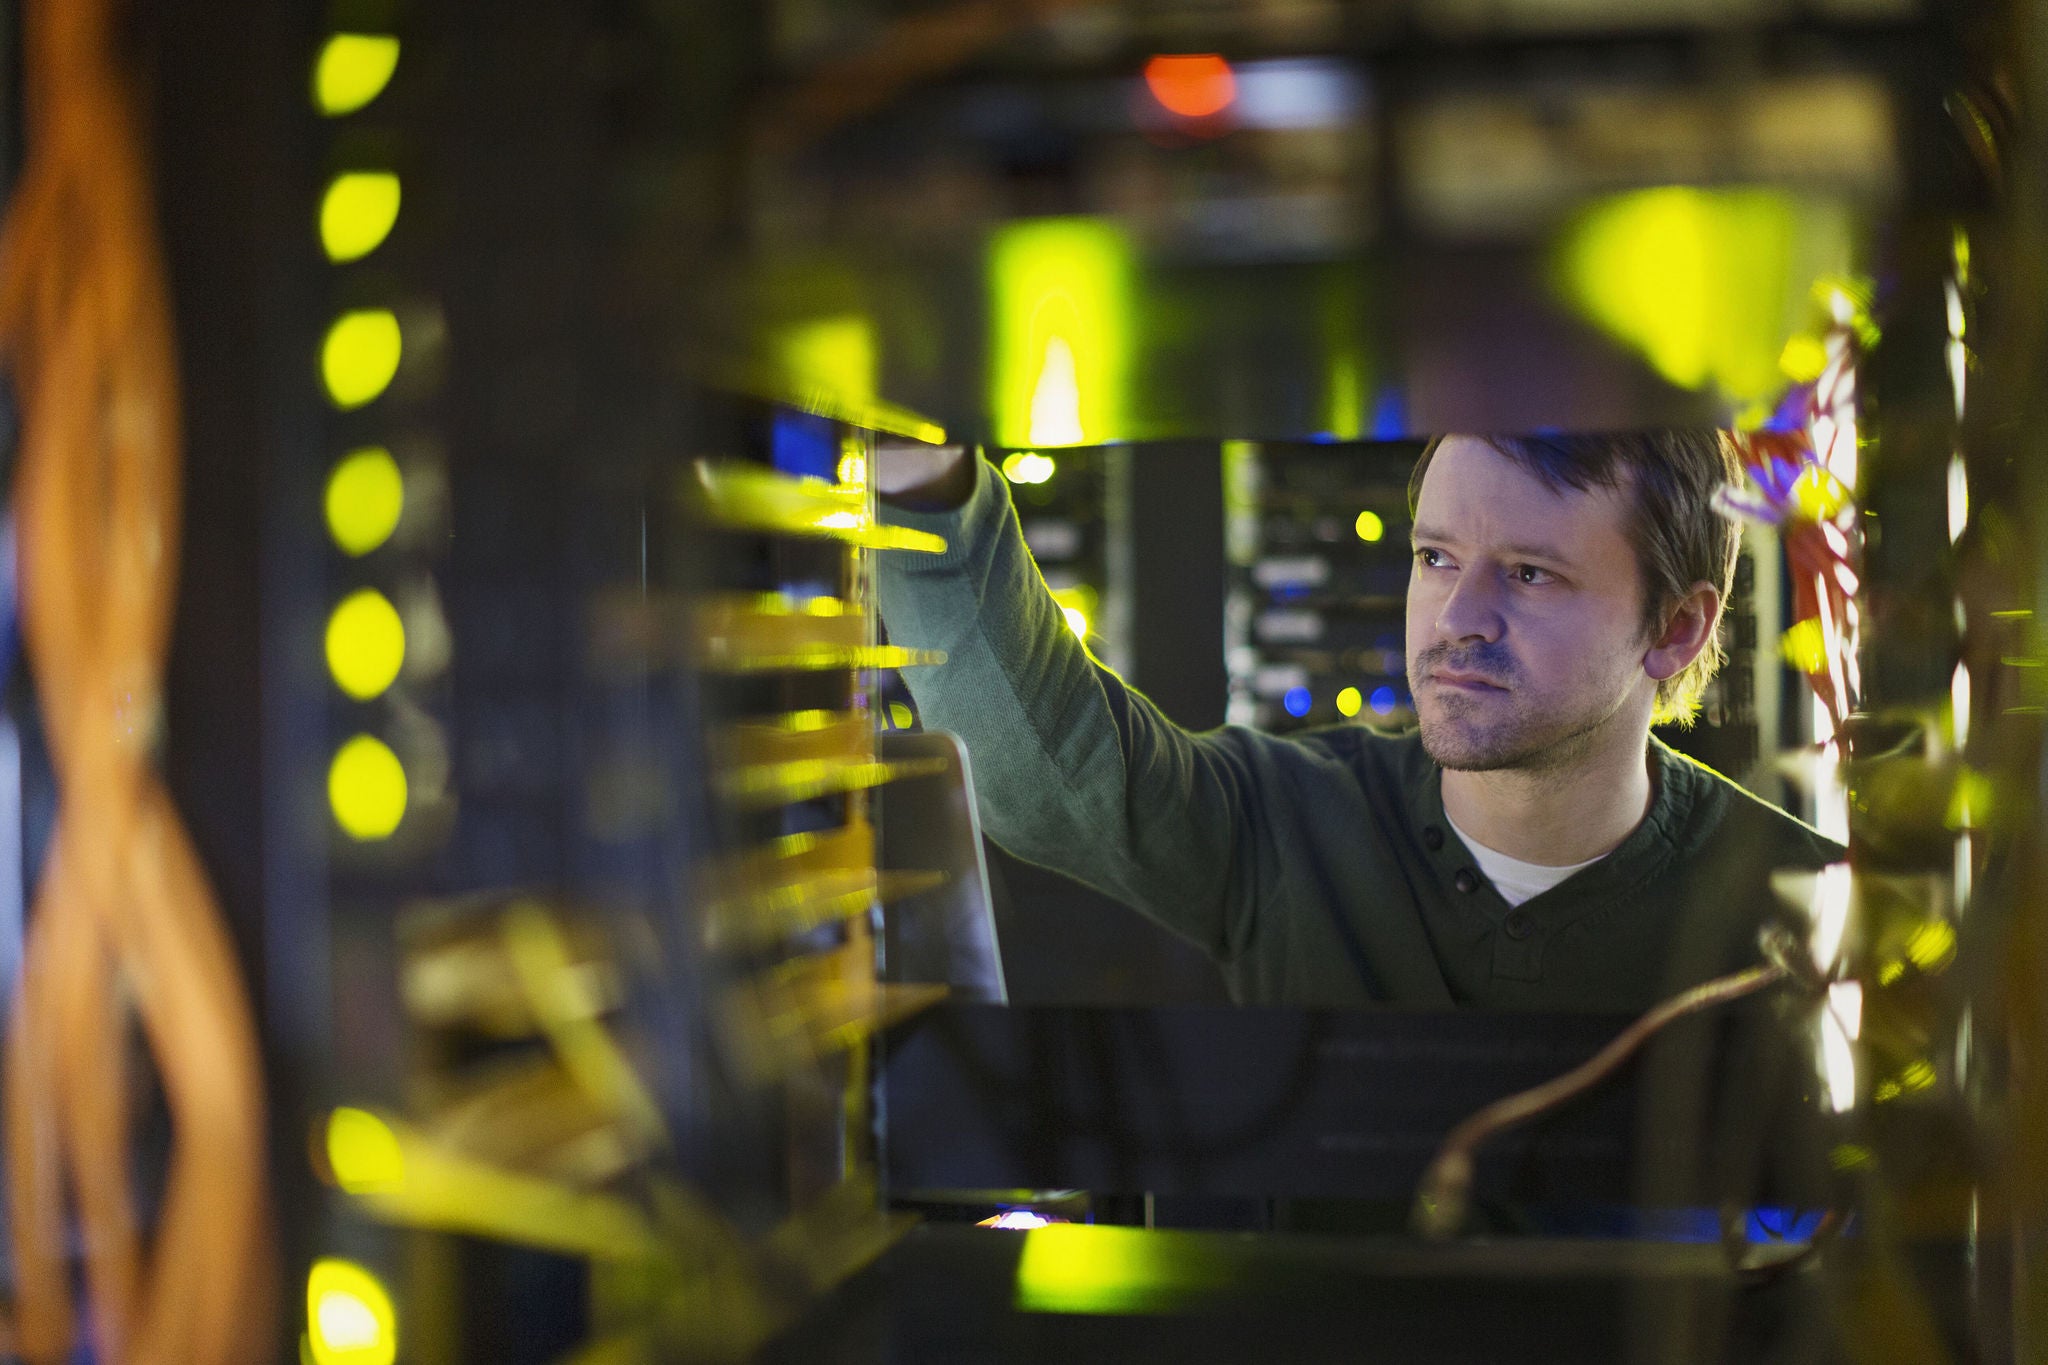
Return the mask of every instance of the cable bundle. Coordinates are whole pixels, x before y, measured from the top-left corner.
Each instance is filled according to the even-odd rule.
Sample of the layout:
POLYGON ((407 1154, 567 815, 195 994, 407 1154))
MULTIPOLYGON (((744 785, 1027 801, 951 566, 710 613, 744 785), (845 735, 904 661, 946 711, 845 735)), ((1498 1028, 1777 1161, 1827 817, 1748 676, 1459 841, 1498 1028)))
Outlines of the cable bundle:
POLYGON ((1857 659, 1861 542, 1853 491, 1856 480, 1855 366, 1875 334, 1870 322, 1853 315, 1854 302, 1843 293, 1838 316, 1825 341, 1826 367, 1817 378, 1791 388, 1763 428, 1738 434, 1735 443, 1750 487, 1722 496, 1723 511, 1777 527, 1784 546, 1793 595, 1793 623, 1783 643, 1790 661, 1802 670, 1837 728, 1856 705, 1862 687, 1857 659))
POLYGON ((4 1122, 17 1299, 15 1348, 31 1362, 65 1360, 76 1326, 71 1287, 74 1226, 95 1356, 108 1361, 201 1365, 258 1359, 271 1343, 263 1114, 257 1037, 232 946, 193 848, 153 767, 179 539, 180 419, 169 310, 145 163, 129 95, 111 64, 109 0, 43 0, 23 6, 32 151, 0 238, 0 347, 15 376, 23 416, 18 488, 25 629, 63 804, 33 910, 24 975, 6 1048, 4 1122), (152 1240, 138 1211, 131 1154, 131 1016, 154 1062, 174 1131, 152 1240))

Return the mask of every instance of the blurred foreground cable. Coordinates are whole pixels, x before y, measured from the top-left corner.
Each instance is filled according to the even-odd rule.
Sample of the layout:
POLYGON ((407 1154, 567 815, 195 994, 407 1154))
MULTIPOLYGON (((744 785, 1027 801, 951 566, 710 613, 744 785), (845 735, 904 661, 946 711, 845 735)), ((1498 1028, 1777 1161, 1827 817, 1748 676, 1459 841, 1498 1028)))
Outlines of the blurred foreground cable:
POLYGON ((263 1110, 257 1038, 232 946, 188 837, 152 766, 180 534, 179 406, 168 303, 134 102, 112 66, 109 0, 38 0, 22 5, 30 153, 0 238, 0 351, 11 368, 22 413, 18 488, 25 629, 62 804, 34 911, 5 1063, 5 1155, 16 1297, 15 1350, 34 1363, 67 1359, 79 1324, 71 1296, 77 1247, 95 1359, 197 1365, 256 1360, 270 1345, 271 1266, 267 1244, 263 1110), (131 1008, 169 1109, 173 1134, 153 1231, 141 1225, 131 1150, 131 1008))
POLYGON ((1474 1175, 1475 1154, 1481 1145, 1498 1134, 1561 1105, 1608 1079, 1650 1037, 1680 1018, 1757 993, 1792 976, 1787 966, 1774 962, 1708 981, 1683 992, 1649 1010, 1587 1061, 1562 1076, 1496 1102, 1463 1120, 1448 1136, 1422 1177, 1412 1215, 1413 1227, 1420 1234, 1437 1240, 1452 1236, 1463 1223, 1474 1175))

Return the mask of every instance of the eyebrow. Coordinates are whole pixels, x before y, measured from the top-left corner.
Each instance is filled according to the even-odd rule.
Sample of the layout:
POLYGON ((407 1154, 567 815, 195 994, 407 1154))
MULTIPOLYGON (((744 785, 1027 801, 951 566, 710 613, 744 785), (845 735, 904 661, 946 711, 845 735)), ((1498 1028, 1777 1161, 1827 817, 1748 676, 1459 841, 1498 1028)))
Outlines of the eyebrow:
MULTIPOLYGON (((1577 562, 1572 556, 1554 546, 1518 543, 1498 547, 1499 552, 1506 555, 1546 561, 1562 565, 1571 565, 1577 562)), ((1432 527, 1418 526, 1411 528, 1411 543, 1426 542, 1455 543, 1456 537, 1432 527)))

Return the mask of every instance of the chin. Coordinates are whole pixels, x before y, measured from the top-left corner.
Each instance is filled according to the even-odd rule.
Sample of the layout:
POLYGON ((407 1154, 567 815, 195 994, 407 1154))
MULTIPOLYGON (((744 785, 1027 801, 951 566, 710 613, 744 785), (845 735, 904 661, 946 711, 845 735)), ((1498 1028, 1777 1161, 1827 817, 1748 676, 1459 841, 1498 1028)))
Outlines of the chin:
POLYGON ((1457 771, 1489 771, 1513 764, 1503 761, 1502 747, 1493 736, 1475 735, 1453 723, 1419 714, 1418 719, 1421 740, 1426 753, 1442 768, 1457 771))
POLYGON ((1554 738, 1533 737, 1518 728, 1477 729, 1423 710, 1418 712, 1418 726, 1423 747, 1432 760, 1445 770, 1477 772, 1550 767, 1558 746, 1554 738))
POLYGON ((1423 746, 1430 758, 1447 771, 1478 772, 1496 771, 1521 766, 1513 756, 1494 751, 1456 744, 1447 745, 1438 740, 1433 740, 1426 728, 1422 735, 1423 746))

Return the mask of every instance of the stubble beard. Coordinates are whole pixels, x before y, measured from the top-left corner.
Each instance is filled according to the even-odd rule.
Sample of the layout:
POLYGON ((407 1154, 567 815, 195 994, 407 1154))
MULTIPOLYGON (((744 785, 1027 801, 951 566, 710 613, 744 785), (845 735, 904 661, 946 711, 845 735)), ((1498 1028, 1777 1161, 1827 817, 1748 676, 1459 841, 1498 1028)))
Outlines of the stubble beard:
POLYGON ((1508 713, 1492 720, 1480 720, 1477 713, 1482 706, 1497 707, 1499 702, 1440 695, 1434 705, 1418 704, 1418 721, 1424 750, 1440 766, 1448 770, 1474 772, 1518 771, 1541 772, 1567 767, 1583 756, 1592 746, 1593 737, 1607 717, 1582 717, 1562 726, 1525 713, 1519 705, 1506 708, 1508 713))
POLYGON ((1420 737, 1426 753, 1443 769, 1470 772, 1521 771, 1538 774, 1568 767, 1584 756, 1619 707, 1583 710, 1562 718, 1542 704, 1527 702, 1519 665, 1503 650, 1454 651, 1441 644, 1426 651, 1411 663, 1410 692, 1416 699, 1420 737), (1503 684, 1501 695, 1466 695, 1428 681, 1429 672, 1443 666, 1459 672, 1476 672, 1503 684))

